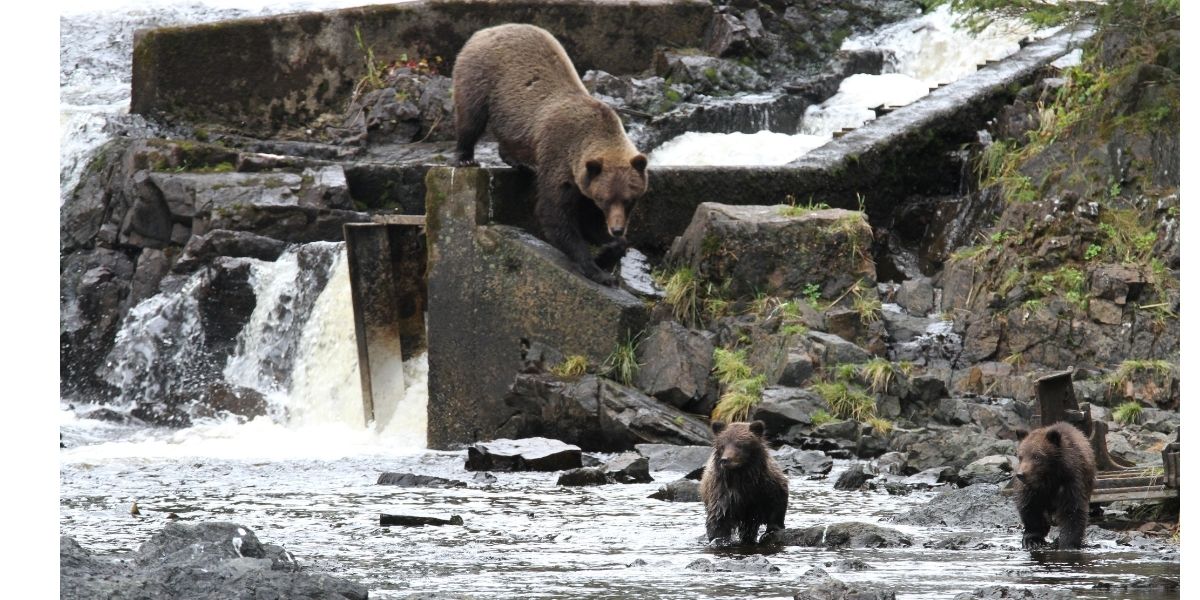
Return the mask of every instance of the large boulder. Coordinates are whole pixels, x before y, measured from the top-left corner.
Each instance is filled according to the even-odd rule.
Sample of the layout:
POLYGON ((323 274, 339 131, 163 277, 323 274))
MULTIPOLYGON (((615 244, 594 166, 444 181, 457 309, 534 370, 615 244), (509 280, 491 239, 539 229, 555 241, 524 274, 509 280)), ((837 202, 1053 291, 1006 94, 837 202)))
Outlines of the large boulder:
POLYGON ((895 523, 925 527, 984 528, 1013 528, 1019 526, 1020 522, 1015 506, 1014 498, 1000 495, 1000 487, 996 484, 981 483, 962 488, 950 488, 937 495, 924 506, 914 508, 896 518, 895 523))
POLYGON ((862 213, 837 209, 797 211, 787 206, 736 206, 705 202, 698 207, 688 228, 673 244, 667 258, 671 263, 692 267, 702 280, 718 284, 730 281, 732 295, 750 298, 760 293, 783 297, 802 297, 807 286, 816 285, 824 299, 836 299, 861 280, 874 287, 875 270, 870 255, 871 229, 862 213))
POLYGON ((504 399, 503 426, 496 430, 496 435, 511 437, 546 436, 576 444, 585 450, 606 452, 632 450, 636 444, 675 444, 694 445, 707 444, 711 438, 710 430, 700 419, 647 396, 636 390, 604 378, 588 375, 574 381, 563 381, 548 374, 519 374, 504 399))
POLYGON ((347 580, 301 570, 291 553, 278 546, 261 543, 250 529, 232 523, 213 522, 193 525, 170 523, 133 553, 111 557, 92 554, 67 535, 60 538, 60 598, 70 600, 100 598, 116 600, 200 600, 212 598, 293 598, 307 600, 367 599, 367 587, 347 580))
POLYGON ((653 471, 671 471, 689 474, 701 472, 713 451, 712 447, 708 445, 696 445, 684 446, 665 444, 636 444, 636 451, 649 460, 649 468, 653 471))
POLYGON ((687 479, 681 479, 669 483, 661 487, 655 492, 649 496, 649 498, 671 502, 701 502, 699 485, 698 481, 687 479))
POLYGON ((793 597, 796 600, 895 600, 896 596, 895 589, 874 584, 862 583, 847 583, 833 577, 819 567, 813 567, 795 582, 800 588, 793 597))
POLYGON ((854 522, 841 522, 827 525, 820 525, 804 528, 789 528, 771 532, 763 537, 762 543, 775 543, 792 546, 822 547, 831 549, 848 548, 882 548, 907 547, 912 545, 912 538, 896 530, 868 523, 854 522))
POLYGON ((642 391, 662 401, 682 409, 698 413, 705 413, 706 400, 715 401, 715 391, 710 384, 709 375, 712 367, 714 343, 712 334, 688 329, 673 321, 665 321, 652 328, 637 348, 639 367, 634 383, 642 391))
POLYGON ((824 400, 812 391, 789 387, 771 386, 763 390, 762 399, 753 409, 753 419, 761 420, 765 423, 768 436, 780 435, 798 424, 810 429, 813 425, 812 416, 820 411, 828 412, 829 406, 824 400))
POLYGON ((534 437, 521 439, 499 439, 489 442, 480 442, 469 447, 465 469, 472 471, 556 471, 582 467, 582 454, 579 447, 553 439, 534 437))
POLYGON ((93 398, 107 386, 96 374, 97 369, 104 364, 104 358, 111 348, 120 323, 127 309, 130 282, 134 274, 134 262, 123 252, 102 248, 83 250, 63 256, 60 261, 60 378, 63 395, 69 395, 76 392, 93 398))

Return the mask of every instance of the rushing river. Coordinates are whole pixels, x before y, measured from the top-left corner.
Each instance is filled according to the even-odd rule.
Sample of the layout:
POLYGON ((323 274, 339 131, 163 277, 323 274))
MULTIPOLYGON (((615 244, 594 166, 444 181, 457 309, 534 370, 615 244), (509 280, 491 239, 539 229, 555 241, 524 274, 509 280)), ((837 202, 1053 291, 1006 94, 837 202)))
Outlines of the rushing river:
MULTIPOLYGON (((478 483, 463 468, 465 453, 424 450, 425 362, 422 356, 405 365, 406 398, 387 427, 362 426, 358 412, 357 370, 343 250, 338 243, 295 247, 274 263, 255 262, 253 282, 259 303, 224 374, 230 381, 263 392, 271 402, 272 414, 249 421, 199 419, 188 429, 167 430, 80 418, 91 406, 64 407, 61 413, 60 529, 94 552, 131 552, 177 514, 183 522, 232 521, 253 529, 262 541, 284 545, 309 568, 356 579, 369 586, 373 598, 401 598, 430 591, 449 598, 790 598, 797 588, 793 581, 814 565, 859 557, 875 569, 831 574, 843 580, 877 582, 896 587, 903 598, 945 598, 989 584, 1048 585, 1073 588, 1080 598, 1176 598, 1178 592, 1107 592, 1092 586, 1156 574, 1178 579, 1179 564, 1102 541, 1075 563, 1037 562, 1020 549, 1016 533, 983 533, 988 550, 932 550, 922 544, 954 532, 897 526, 916 540, 913 548, 833 551, 788 547, 767 556, 778 574, 702 573, 685 568, 697 558, 718 558, 701 541, 704 511, 699 503, 669 503, 647 498, 660 484, 680 477, 678 473, 654 472, 657 483, 579 488, 558 488, 555 474, 497 474, 495 483, 478 483), (469 481, 467 489, 405 489, 374 484, 382 471, 406 471, 469 481), (379 513, 464 517, 463 527, 380 528, 379 513), (320 276, 296 268, 301 254, 320 266, 320 276), (142 516, 129 514, 136 500, 142 516)), ((69 10, 62 18, 61 83, 62 191, 69 191, 92 150, 106 139, 148 126, 127 115, 132 29, 365 3, 329 0, 258 5, 154 3, 94 13, 95 4, 69 10)), ((848 464, 839 461, 829 479, 792 478, 787 525, 794 527, 845 521, 887 522, 890 517, 929 500, 932 491, 905 495, 833 491, 832 482, 848 464)), ((186 291, 148 299, 135 310, 112 357, 117 376, 139 379, 139 369, 151 369, 184 356, 172 332, 186 331, 186 317, 172 320, 168 315, 187 312, 186 291)))

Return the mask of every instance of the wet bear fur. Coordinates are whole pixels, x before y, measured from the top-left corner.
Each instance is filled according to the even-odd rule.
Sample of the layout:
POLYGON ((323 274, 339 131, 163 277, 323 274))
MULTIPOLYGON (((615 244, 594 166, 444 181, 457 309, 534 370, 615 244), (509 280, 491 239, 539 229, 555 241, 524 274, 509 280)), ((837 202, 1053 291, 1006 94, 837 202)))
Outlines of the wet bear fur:
POLYGON ((713 451, 705 467, 700 488, 701 497, 705 506, 707 537, 709 541, 724 538, 737 539, 742 544, 756 544, 759 525, 767 525, 766 532, 783 530, 788 497, 788 483, 785 476, 768 452, 764 437, 765 427, 763 421, 743 422, 726 424, 715 420, 711 425, 714 434, 713 451))
POLYGON ((1069 423, 1062 422, 1030 432, 1021 442, 1017 451, 1019 464, 1015 473, 1015 487, 1017 508, 1024 528, 1023 548, 1035 548, 1046 545, 1045 539, 1052 518, 1060 528, 1056 545, 1057 549, 1077 549, 1082 547, 1088 519, 1089 501, 1094 485, 1096 472, 1094 455, 1090 443, 1078 429, 1069 423))
POLYGON ((487 129, 497 138, 501 158, 510 165, 531 169, 537 180, 536 215, 546 240, 564 253, 588 278, 611 286, 616 281, 608 271, 618 262, 628 248, 624 236, 630 211, 647 186, 646 159, 631 143, 615 110, 589 96, 564 49, 551 34, 533 25, 506 24, 477 31, 465 44, 454 63, 453 78, 458 165, 473 165, 475 144, 487 129), (599 254, 593 259, 589 244, 601 246, 599 254))

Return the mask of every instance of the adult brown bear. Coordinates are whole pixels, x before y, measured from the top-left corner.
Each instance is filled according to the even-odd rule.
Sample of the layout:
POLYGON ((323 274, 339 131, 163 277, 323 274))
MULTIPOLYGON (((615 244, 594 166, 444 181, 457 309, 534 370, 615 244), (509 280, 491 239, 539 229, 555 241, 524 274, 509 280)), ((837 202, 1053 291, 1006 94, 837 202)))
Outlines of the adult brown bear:
POLYGON ((611 285, 615 282, 608 270, 624 255, 627 245, 624 236, 630 211, 647 186, 647 159, 631 143, 615 110, 589 96, 562 46, 547 31, 531 25, 506 24, 477 31, 464 45, 455 62, 453 76, 458 165, 474 165, 474 147, 486 129, 498 140, 500 155, 508 164, 532 169, 537 178, 537 204, 535 211, 546 240, 562 251, 592 280, 611 285), (593 260, 588 242, 603 247, 593 260))
POLYGON ((1021 442, 1017 451, 1019 463, 1015 475, 1017 508, 1024 527, 1023 548, 1035 548, 1043 545, 1050 526, 1049 517, 1053 517, 1060 528, 1057 549, 1077 549, 1082 546, 1089 513, 1089 500, 1094 486, 1096 470, 1093 451, 1089 442, 1077 428, 1067 423, 1061 422, 1031 431, 1021 442))

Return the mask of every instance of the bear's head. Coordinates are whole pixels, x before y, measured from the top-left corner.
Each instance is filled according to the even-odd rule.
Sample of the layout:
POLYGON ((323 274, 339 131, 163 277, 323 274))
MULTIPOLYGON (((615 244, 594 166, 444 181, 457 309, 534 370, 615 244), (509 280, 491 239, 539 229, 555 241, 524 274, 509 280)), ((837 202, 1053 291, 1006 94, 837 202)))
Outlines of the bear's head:
POLYGON ((1017 449, 1018 466, 1013 476, 1024 485, 1037 485, 1041 483, 1056 481, 1062 472, 1062 460, 1064 441, 1062 432, 1056 427, 1049 427, 1034 430, 1024 437, 1017 449))
POLYGON ((712 421, 711 428, 714 434, 714 453, 713 458, 716 466, 723 470, 733 470, 766 461, 765 426, 763 421, 757 420, 749 423, 739 422, 727 424, 721 421, 712 421))
POLYGON ((604 214, 608 232, 615 237, 623 237, 627 228, 629 215, 637 199, 645 193, 648 181, 646 157, 639 153, 631 156, 625 153, 613 153, 606 155, 595 155, 585 160, 582 167, 575 175, 577 184, 582 194, 593 201, 604 214))

